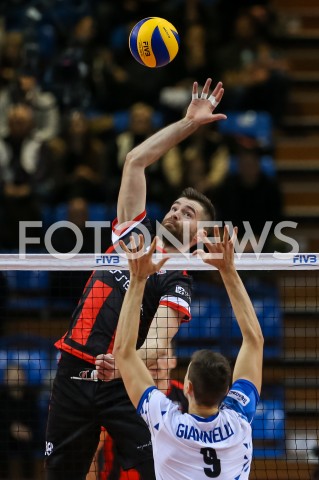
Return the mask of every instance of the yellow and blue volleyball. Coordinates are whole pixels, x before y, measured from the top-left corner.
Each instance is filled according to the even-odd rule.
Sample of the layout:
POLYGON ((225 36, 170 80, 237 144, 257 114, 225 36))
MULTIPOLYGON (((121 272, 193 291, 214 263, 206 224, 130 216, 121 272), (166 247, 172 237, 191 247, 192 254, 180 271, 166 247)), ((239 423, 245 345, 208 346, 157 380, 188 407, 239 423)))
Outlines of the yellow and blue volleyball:
POLYGON ((152 68, 161 67, 171 62, 177 54, 179 49, 179 36, 177 30, 171 23, 164 19, 157 17, 148 17, 138 22, 133 28, 130 34, 129 41, 129 48, 134 58, 143 65, 152 68))

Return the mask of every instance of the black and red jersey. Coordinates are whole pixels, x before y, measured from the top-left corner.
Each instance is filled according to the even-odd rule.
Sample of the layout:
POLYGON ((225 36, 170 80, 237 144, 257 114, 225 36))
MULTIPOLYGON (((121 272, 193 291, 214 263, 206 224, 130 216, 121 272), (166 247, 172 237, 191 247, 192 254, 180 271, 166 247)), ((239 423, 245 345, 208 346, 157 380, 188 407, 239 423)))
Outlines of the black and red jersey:
MULTIPOLYGON (((112 352, 116 329, 125 293, 128 289, 130 278, 129 271, 117 270, 94 270, 86 285, 77 307, 73 313, 69 328, 65 335, 55 344, 57 348, 91 363, 95 364, 95 357, 99 354, 112 352)), ((138 349, 145 341, 150 325, 160 304, 182 312, 184 321, 190 320, 191 279, 186 272, 161 270, 148 278, 141 307, 140 325, 137 345, 138 349)), ((120 229, 113 221, 113 234, 112 239, 114 244, 120 239, 127 243, 129 242, 129 236, 135 231, 140 232, 137 227, 141 224, 151 232, 151 223, 144 212, 126 226, 125 229, 120 229)))

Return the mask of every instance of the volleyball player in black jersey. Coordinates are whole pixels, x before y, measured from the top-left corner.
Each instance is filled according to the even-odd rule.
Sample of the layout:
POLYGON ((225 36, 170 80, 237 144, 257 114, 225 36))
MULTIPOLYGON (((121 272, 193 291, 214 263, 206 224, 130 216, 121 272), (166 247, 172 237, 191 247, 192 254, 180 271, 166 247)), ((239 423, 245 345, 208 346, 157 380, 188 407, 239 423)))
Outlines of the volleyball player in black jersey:
MULTIPOLYGON (((55 345, 62 351, 51 396, 46 437, 46 480, 84 480, 99 441, 100 429, 102 425, 112 437, 123 469, 135 468, 144 480, 155 480, 151 440, 148 428, 131 403, 114 365, 112 350, 118 320, 124 296, 129 284, 129 272, 116 270, 108 271, 95 270, 88 281, 78 305, 72 316, 68 331, 55 345)), ((202 125, 227 118, 222 114, 212 114, 223 95, 222 83, 218 83, 209 97, 211 79, 207 79, 199 99, 197 82, 193 84, 192 100, 183 119, 162 129, 133 149, 127 156, 123 172, 117 207, 117 218, 113 223, 113 245, 120 239, 127 242, 134 231, 141 225, 149 231, 151 227, 145 211, 146 197, 145 169, 156 161, 171 148, 192 134, 202 125)), ((142 359, 149 367, 161 353, 166 352, 172 338, 178 330, 180 323, 190 319, 191 280, 186 272, 164 270, 151 276, 147 282, 143 299, 137 348, 142 359)), ((188 187, 174 203, 162 222, 163 226, 181 242, 184 230, 186 223, 190 233, 188 249, 197 243, 198 221, 214 221, 214 209, 209 199, 195 190, 188 187)), ((173 245, 167 243, 162 246, 168 252, 176 251, 173 245)))

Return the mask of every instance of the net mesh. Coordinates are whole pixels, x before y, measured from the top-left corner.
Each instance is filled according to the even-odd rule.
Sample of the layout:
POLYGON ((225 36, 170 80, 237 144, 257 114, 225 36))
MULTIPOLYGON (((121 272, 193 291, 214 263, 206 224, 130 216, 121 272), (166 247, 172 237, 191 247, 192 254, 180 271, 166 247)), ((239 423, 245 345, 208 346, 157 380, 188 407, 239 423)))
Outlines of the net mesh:
MULTIPOLYGON (((299 269, 265 270, 254 271, 247 269, 240 274, 251 298, 261 325, 265 340, 263 383, 261 398, 253 424, 254 459, 250 479, 312 479, 318 462, 316 451, 318 443, 318 381, 319 375, 318 350, 319 274, 318 270, 299 265, 299 269)), ((67 270, 37 270, 33 269, 9 270, 7 266, 0 272, 1 290, 0 309, 1 315, 0 362, 1 411, 8 412, 1 420, 0 450, 1 454, 0 478, 31 478, 35 480, 43 478, 44 439, 49 395, 56 369, 57 353, 52 344, 67 331, 71 314, 77 303, 90 272, 86 270, 73 270, 70 259, 67 270)), ((175 339, 175 351, 177 366, 171 373, 172 378, 183 381, 190 354, 200 348, 211 348, 224 354, 233 362, 240 346, 241 336, 218 272, 210 269, 190 272, 194 278, 194 290, 191 322, 183 323, 175 339)), ((88 479, 108 478, 105 462, 107 456, 105 442, 101 440, 100 449, 88 479)), ((117 478, 139 478, 132 472, 117 478)))

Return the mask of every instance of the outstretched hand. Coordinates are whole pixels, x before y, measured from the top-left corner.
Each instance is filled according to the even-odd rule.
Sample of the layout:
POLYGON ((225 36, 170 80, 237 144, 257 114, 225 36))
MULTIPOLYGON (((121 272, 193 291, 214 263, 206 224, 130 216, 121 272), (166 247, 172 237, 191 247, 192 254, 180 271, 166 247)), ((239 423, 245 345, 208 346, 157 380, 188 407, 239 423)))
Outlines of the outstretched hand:
POLYGON ((135 277, 141 279, 147 279, 148 276, 158 272, 168 259, 169 258, 162 259, 157 263, 153 263, 152 256, 155 251, 157 238, 155 237, 147 253, 145 250, 145 245, 144 236, 141 234, 139 234, 139 245, 137 246, 134 238, 132 235, 130 238, 131 249, 128 248, 126 244, 122 241, 120 241, 120 246, 126 253, 128 261, 131 277, 135 277))
POLYGON ((198 95, 198 83, 194 82, 193 86, 192 95, 192 100, 187 110, 186 118, 195 122, 201 125, 209 123, 220 120, 224 120, 228 118, 223 114, 215 114, 213 113, 215 109, 218 105, 222 98, 224 93, 222 82, 218 82, 216 86, 211 95, 209 95, 209 92, 212 81, 212 78, 208 78, 205 83, 200 98, 198 95))
POLYGON ((195 251, 193 255, 197 255, 201 257, 204 262, 217 268, 221 272, 234 268, 234 244, 237 238, 238 228, 235 226, 231 237, 230 235, 228 226, 224 227, 223 235, 223 239, 221 241, 219 227, 215 225, 214 228, 214 233, 215 243, 212 243, 207 237, 203 237, 202 240, 208 252, 200 249, 195 251))

